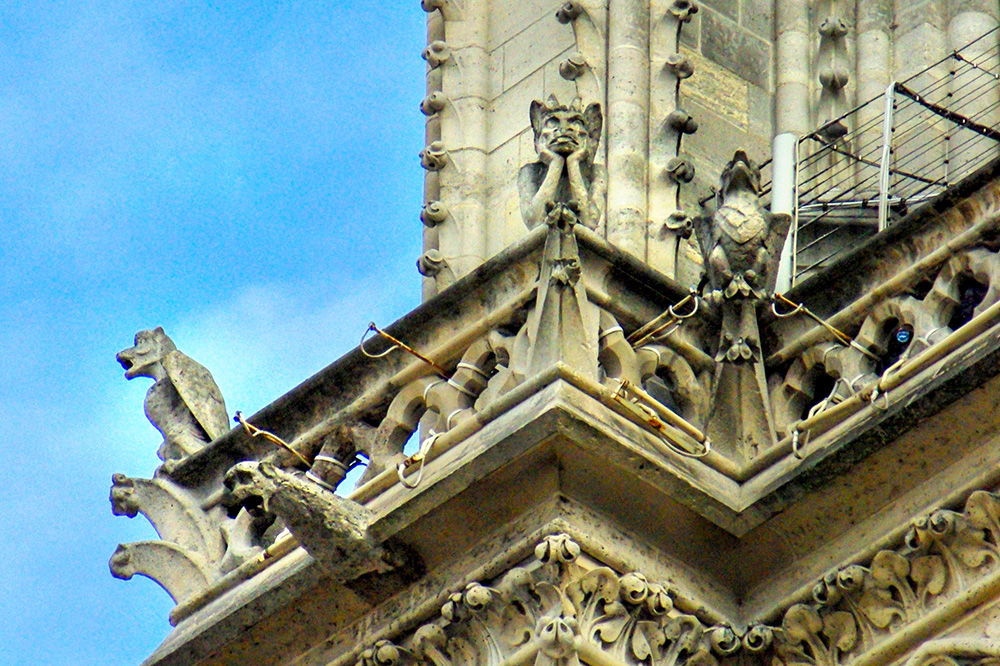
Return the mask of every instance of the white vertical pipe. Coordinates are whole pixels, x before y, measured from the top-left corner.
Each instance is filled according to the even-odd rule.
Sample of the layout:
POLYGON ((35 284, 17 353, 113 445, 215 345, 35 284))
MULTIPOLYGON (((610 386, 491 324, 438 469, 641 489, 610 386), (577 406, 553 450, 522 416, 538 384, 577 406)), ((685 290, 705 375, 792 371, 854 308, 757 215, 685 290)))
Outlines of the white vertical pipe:
POLYGON ((608 185, 607 238, 618 248, 644 260, 646 255, 649 73, 649 0, 609 0, 608 55, 608 146, 607 167, 609 176, 608 185))
POLYGON ((772 168, 771 213, 786 213, 792 216, 792 224, 782 249, 779 262, 775 289, 779 293, 784 293, 792 286, 794 274, 794 254, 797 228, 796 180, 798 135, 788 132, 777 135, 773 141, 772 168))

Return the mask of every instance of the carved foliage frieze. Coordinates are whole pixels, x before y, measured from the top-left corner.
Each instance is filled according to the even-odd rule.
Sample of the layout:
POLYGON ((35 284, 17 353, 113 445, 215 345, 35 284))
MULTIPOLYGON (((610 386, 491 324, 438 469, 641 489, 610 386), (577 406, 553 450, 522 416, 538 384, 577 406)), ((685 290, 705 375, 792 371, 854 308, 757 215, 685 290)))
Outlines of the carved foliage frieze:
POLYGON ((541 666, 561 665, 574 666, 597 650, 616 663, 657 666, 715 665, 721 655, 730 654, 741 645, 729 627, 708 626, 696 617, 678 610, 667 587, 635 572, 621 575, 606 567, 588 568, 578 565, 579 546, 565 534, 547 536, 536 548, 534 561, 513 569, 489 584, 473 582, 451 594, 437 617, 407 635, 391 641, 382 639, 361 652, 357 666, 492 666, 509 660, 541 666))
POLYGON ((936 609, 957 600, 979 580, 1000 570, 1000 495, 978 490, 970 496, 961 512, 939 510, 915 521, 899 547, 878 552, 867 565, 854 564, 830 573, 813 589, 813 602, 793 605, 785 612, 780 627, 774 628, 774 648, 776 663, 788 666, 841 666, 889 640, 903 627, 919 620, 936 609))

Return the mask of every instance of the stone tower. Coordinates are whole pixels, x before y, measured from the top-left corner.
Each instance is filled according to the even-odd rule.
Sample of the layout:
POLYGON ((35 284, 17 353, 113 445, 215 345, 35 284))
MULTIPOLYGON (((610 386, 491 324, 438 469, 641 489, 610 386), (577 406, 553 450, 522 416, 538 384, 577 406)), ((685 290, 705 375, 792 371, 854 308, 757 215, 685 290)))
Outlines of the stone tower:
POLYGON ((1000 38, 997 0, 522 0, 422 0, 428 17, 424 228, 424 304, 273 403, 226 432, 223 399, 207 370, 180 352, 161 329, 138 333, 135 346, 118 354, 127 376, 153 379, 145 410, 165 438, 153 479, 113 478, 113 512, 150 519, 161 540, 121 545, 110 561, 114 576, 151 576, 174 598, 173 632, 145 664, 309 664, 343 666, 861 666, 994 666, 1000 662, 1000 222, 1000 38), (367 467, 354 488, 344 487, 349 469, 367 467))

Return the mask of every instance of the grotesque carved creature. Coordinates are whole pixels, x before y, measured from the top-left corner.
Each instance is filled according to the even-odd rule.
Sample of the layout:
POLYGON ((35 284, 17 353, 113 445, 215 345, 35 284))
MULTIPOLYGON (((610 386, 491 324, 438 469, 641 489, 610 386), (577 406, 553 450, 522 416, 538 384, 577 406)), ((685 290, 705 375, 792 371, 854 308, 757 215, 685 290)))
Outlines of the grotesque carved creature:
POLYGON ((706 267, 706 275, 711 290, 708 296, 709 301, 724 302, 723 343, 719 352, 730 361, 750 360, 753 353, 759 350, 755 318, 752 324, 748 323, 738 303, 745 301, 756 302, 765 298, 769 290, 773 289, 775 268, 790 221, 789 214, 770 214, 760 206, 758 199, 760 192, 760 170, 744 150, 738 150, 723 171, 718 196, 718 208, 713 217, 699 219, 697 234, 706 267), (725 302, 736 304, 735 308, 726 307, 725 302), (733 309, 729 317, 724 313, 733 309))
POLYGON ((298 541, 324 568, 333 577, 342 581, 350 581, 368 573, 384 573, 412 562, 405 548, 378 543, 368 530, 373 517, 370 511, 356 502, 340 497, 300 475, 290 473, 264 462, 242 462, 230 469, 223 480, 228 492, 224 502, 233 516, 243 507, 254 517, 270 512, 279 516, 298 541))
POLYGON ((606 192, 606 174, 603 166, 594 163, 603 123, 600 105, 594 102, 584 109, 580 100, 576 99, 571 106, 561 105, 553 95, 546 102, 532 101, 530 115, 538 161, 522 166, 518 181, 522 216, 528 228, 534 228, 555 218, 567 218, 574 223, 578 222, 591 229, 596 229, 600 221, 606 192))
POLYGON ((209 371, 189 357, 178 351, 160 326, 153 330, 140 331, 136 334, 134 346, 118 353, 116 358, 125 370, 126 379, 142 376, 152 378, 154 383, 147 393, 144 406, 147 417, 156 429, 163 435, 164 441, 157 454, 164 461, 180 459, 201 449, 206 444, 229 431, 227 413, 222 395, 209 371))
POLYGON ((709 290, 705 299, 720 306, 722 317, 721 334, 707 428, 708 435, 721 453, 746 460, 753 458, 775 441, 768 390, 761 355, 757 310, 774 286, 773 274, 790 220, 787 214, 770 214, 759 205, 760 171, 743 150, 738 150, 723 172, 718 195, 718 209, 713 217, 700 219, 696 230, 705 262, 709 290))

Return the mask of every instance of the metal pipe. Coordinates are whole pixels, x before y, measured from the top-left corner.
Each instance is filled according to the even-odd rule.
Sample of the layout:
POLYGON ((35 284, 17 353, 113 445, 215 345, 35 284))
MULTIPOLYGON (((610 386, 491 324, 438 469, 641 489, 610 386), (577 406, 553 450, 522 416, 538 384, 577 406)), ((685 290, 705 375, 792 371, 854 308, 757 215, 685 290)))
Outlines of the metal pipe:
POLYGON ((795 270, 795 253, 797 230, 797 154, 799 142, 797 134, 786 132, 776 136, 773 142, 772 156, 771 213, 784 213, 792 216, 792 223, 781 252, 777 273, 776 292, 783 293, 790 288, 795 270))
POLYGON ((882 231, 887 227, 889 211, 888 202, 891 187, 890 174, 893 153, 892 146, 895 90, 897 85, 892 81, 885 90, 885 102, 882 133, 882 147, 880 159, 879 182, 878 230, 882 231))

